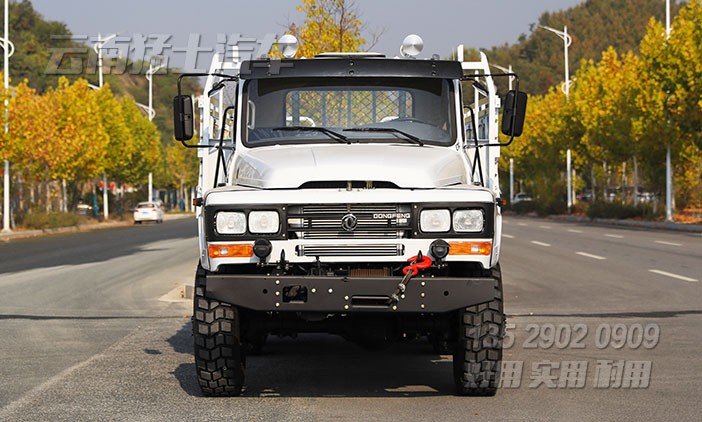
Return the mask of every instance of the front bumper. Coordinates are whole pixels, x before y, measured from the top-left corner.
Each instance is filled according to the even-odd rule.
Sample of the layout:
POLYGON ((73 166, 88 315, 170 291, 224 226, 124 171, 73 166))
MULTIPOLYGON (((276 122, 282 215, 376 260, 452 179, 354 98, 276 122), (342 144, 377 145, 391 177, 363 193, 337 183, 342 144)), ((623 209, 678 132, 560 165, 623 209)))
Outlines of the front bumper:
POLYGON ((391 303, 390 298, 401 279, 397 277, 371 277, 365 278, 301 276, 228 275, 216 274, 208 274, 206 280, 206 297, 211 298, 256 311, 351 313, 361 312, 414 313, 443 313, 487 302, 493 301, 498 281, 492 278, 420 277, 411 279, 403 296, 398 303, 391 303))

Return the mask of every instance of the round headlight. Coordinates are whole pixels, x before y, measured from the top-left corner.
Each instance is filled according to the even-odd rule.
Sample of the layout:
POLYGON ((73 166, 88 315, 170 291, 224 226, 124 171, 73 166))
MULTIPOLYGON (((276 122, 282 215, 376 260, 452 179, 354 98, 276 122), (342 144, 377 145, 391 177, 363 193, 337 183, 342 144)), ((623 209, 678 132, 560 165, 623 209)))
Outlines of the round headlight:
POLYGON ((455 232, 482 232, 484 225, 484 218, 482 210, 456 210, 453 214, 453 227, 455 232))
POLYGON ((280 227, 279 214, 275 211, 250 211, 248 220, 250 232, 256 234, 270 234, 277 233, 280 227))
POLYGON ((420 214, 420 229, 424 232, 447 232, 450 230, 451 220, 451 215, 449 209, 439 209, 435 210, 423 210, 420 214))
POLYGON ((242 212, 220 212, 216 214, 216 229, 219 234, 244 234, 246 231, 246 215, 242 212))

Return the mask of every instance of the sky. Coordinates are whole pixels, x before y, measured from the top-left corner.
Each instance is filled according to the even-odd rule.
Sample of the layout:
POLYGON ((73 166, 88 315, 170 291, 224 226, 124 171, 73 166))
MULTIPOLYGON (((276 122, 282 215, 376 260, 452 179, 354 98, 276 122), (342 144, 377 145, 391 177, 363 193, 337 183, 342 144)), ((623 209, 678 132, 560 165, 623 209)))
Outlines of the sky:
MULTIPOLYGON (((267 34, 283 35, 287 22, 303 22, 303 16, 294 9, 302 0, 198 0, 130 0, 108 1, 86 0, 31 0, 34 6, 46 19, 64 21, 75 35, 95 37, 99 31, 103 34, 119 33, 125 36, 157 34, 170 34, 169 44, 177 48, 188 46, 191 33, 200 34, 200 45, 214 47, 217 42, 217 35, 238 33, 245 37, 263 38, 267 34)), ((402 41, 406 35, 413 33, 420 35, 424 41, 424 50, 419 57, 429 57, 434 53, 446 58, 459 44, 476 48, 489 48, 496 45, 516 42, 520 34, 528 34, 532 23, 544 12, 567 9, 583 0, 396 0, 355 0, 367 29, 366 33, 382 30, 383 34, 372 50, 391 56, 397 55, 402 41)), ((206 67, 210 59, 204 54, 197 60, 198 67, 206 67)), ((172 58, 171 64, 182 66, 185 58, 172 58)))

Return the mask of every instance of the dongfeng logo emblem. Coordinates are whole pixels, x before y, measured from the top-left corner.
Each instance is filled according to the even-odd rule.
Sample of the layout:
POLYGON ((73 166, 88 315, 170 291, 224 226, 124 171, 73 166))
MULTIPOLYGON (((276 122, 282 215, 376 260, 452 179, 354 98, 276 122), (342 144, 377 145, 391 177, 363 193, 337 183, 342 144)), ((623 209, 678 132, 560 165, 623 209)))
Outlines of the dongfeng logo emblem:
POLYGON ((357 217, 352 214, 348 214, 341 218, 341 225, 344 230, 349 232, 354 231, 357 225, 358 221, 357 217))

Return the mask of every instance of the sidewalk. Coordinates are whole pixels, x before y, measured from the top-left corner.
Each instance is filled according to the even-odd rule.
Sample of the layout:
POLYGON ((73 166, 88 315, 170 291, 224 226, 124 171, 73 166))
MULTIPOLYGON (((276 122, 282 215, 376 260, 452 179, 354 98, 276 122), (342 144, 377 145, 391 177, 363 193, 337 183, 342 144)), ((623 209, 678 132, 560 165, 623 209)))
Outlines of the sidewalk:
MULTIPOLYGON (((120 227, 133 226, 133 221, 128 220, 126 221, 112 221, 68 227, 64 227, 52 229, 36 230, 15 230, 11 232, 0 232, 0 241, 8 242, 9 240, 28 238, 40 236, 66 233, 81 232, 120 227)), ((164 221, 187 218, 193 218, 195 214, 185 213, 179 213, 175 214, 164 214, 164 221)))
POLYGON ((702 233, 702 224, 687 224, 664 222, 643 221, 633 220, 601 219, 602 218, 591 219, 587 217, 563 215, 554 215, 547 218, 560 221, 583 223, 606 226, 614 226, 635 228, 653 230, 658 230, 697 233, 702 233))

